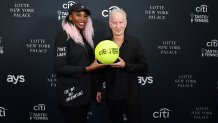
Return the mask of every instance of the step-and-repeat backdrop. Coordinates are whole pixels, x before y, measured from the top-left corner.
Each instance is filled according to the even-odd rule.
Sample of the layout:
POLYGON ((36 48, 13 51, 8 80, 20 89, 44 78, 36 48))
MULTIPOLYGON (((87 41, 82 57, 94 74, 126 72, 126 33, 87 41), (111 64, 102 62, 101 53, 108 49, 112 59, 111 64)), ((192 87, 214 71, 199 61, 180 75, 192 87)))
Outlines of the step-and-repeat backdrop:
MULTIPOLYGON (((216 0, 114 0, 76 0, 72 1, 64 0, 1 0, 0 3, 0 101, 0 123, 6 123, 19 122, 26 123, 30 122, 63 123, 63 117, 57 108, 56 101, 56 77, 53 71, 54 61, 54 39, 56 34, 63 29, 61 27, 61 22, 67 14, 67 9, 73 4, 79 2, 83 4, 91 10, 93 22, 95 30, 95 42, 99 42, 99 40, 110 35, 110 31, 108 28, 108 13, 115 8, 121 8, 125 10, 128 16, 128 28, 126 33, 140 39, 143 44, 149 67, 149 72, 147 76, 138 76, 138 84, 140 85, 141 95, 142 123, 217 123, 218 85, 218 19, 218 5, 216 0)), ((92 102, 90 111, 87 115, 88 123, 111 123, 105 101, 100 106, 92 102)), ((126 115, 123 113, 123 120, 127 121, 126 115)))

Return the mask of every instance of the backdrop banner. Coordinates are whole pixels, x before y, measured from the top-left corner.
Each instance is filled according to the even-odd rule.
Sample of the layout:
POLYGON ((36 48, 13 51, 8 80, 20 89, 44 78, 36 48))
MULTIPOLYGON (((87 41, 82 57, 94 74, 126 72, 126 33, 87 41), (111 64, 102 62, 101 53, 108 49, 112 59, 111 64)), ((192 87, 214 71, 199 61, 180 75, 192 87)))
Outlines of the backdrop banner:
MULTIPOLYGON (((140 87, 142 116, 142 123, 218 123, 218 117, 217 111, 218 107, 218 30, 217 32, 218 23, 217 9, 218 4, 217 0, 114 0, 75 0, 71 1, 65 0, 0 0, 0 15, 1 19, 0 28, 0 123, 11 123, 15 122, 26 123, 36 122, 53 123, 63 123, 64 119, 57 106, 56 91, 56 76, 54 73, 54 47, 55 37, 58 32, 62 31, 61 23, 68 13, 68 8, 76 3, 83 3, 91 12, 95 34, 94 40, 95 44, 110 35, 108 23, 108 15, 111 10, 115 8, 121 8, 126 11, 128 22, 126 33, 139 39, 143 45, 149 67, 149 71, 147 76, 138 76, 137 80, 140 87)), ((90 110, 87 115, 88 123, 111 123, 107 107, 103 96, 103 102, 99 105, 92 101, 90 110)), ((126 114, 123 114, 124 123, 128 121, 126 114)), ((106 88, 105 82, 102 90, 106 88)))

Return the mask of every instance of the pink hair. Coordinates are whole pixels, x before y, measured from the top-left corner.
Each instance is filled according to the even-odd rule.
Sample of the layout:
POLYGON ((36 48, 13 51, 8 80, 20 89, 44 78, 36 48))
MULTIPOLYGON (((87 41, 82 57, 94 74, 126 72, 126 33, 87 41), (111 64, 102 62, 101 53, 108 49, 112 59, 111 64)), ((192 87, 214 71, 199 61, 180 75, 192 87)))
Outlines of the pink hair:
MULTIPOLYGON (((83 46, 84 46, 83 38, 82 37, 79 31, 75 26, 74 24, 69 24, 71 23, 65 22, 63 19, 62 23, 62 27, 64 31, 65 30, 68 36, 68 39, 71 38, 75 41, 75 43, 79 44, 83 46)), ((92 37, 93 39, 94 34, 94 30, 92 25, 92 21, 90 17, 89 16, 85 27, 83 31, 84 38, 85 38, 89 45, 93 48, 94 48, 94 43, 92 37)))

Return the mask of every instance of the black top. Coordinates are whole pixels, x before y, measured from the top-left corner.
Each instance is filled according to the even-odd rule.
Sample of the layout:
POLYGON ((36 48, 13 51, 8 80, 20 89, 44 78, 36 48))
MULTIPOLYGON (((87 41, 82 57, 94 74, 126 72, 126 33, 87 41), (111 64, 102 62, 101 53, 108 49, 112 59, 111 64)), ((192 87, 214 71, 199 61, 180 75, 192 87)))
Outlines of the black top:
POLYGON ((94 58, 94 54, 93 50, 88 43, 85 42, 85 45, 83 46, 74 42, 75 41, 71 38, 70 37, 67 41, 67 35, 65 31, 64 31, 57 34, 55 41, 56 58, 55 65, 55 71, 57 75, 57 96, 58 102, 60 105, 69 106, 76 106, 88 104, 90 100, 91 94, 91 85, 93 80, 93 76, 92 74, 85 71, 85 67, 89 65, 93 62, 94 58))
MULTIPOLYGON (((100 75, 99 80, 101 82, 105 82, 106 80, 106 99, 111 100, 118 100, 127 98, 132 97, 137 97, 139 94, 138 81, 137 76, 141 75, 145 75, 147 74, 148 66, 145 59, 144 50, 142 44, 136 39, 132 37, 126 36, 123 43, 120 48, 120 52, 119 57, 120 57, 125 61, 125 65, 124 68, 117 68, 107 67, 102 70, 99 74, 100 75)), ((110 41, 113 38, 109 38, 110 41)), ((100 89, 100 86, 97 88, 100 89)))

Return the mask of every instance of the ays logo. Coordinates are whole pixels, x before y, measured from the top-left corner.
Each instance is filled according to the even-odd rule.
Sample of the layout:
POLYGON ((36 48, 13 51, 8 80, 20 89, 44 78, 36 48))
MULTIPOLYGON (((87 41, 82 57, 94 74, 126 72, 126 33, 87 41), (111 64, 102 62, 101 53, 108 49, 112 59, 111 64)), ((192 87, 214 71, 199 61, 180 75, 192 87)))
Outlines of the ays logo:
POLYGON ((138 76, 138 83, 142 85, 143 86, 146 84, 152 84, 154 80, 153 81, 153 76, 148 76, 144 77, 142 76, 138 76))
POLYGON ((16 84, 19 82, 23 83, 24 81, 25 83, 25 76, 23 75, 8 75, 7 78, 7 82, 11 83, 16 84))

